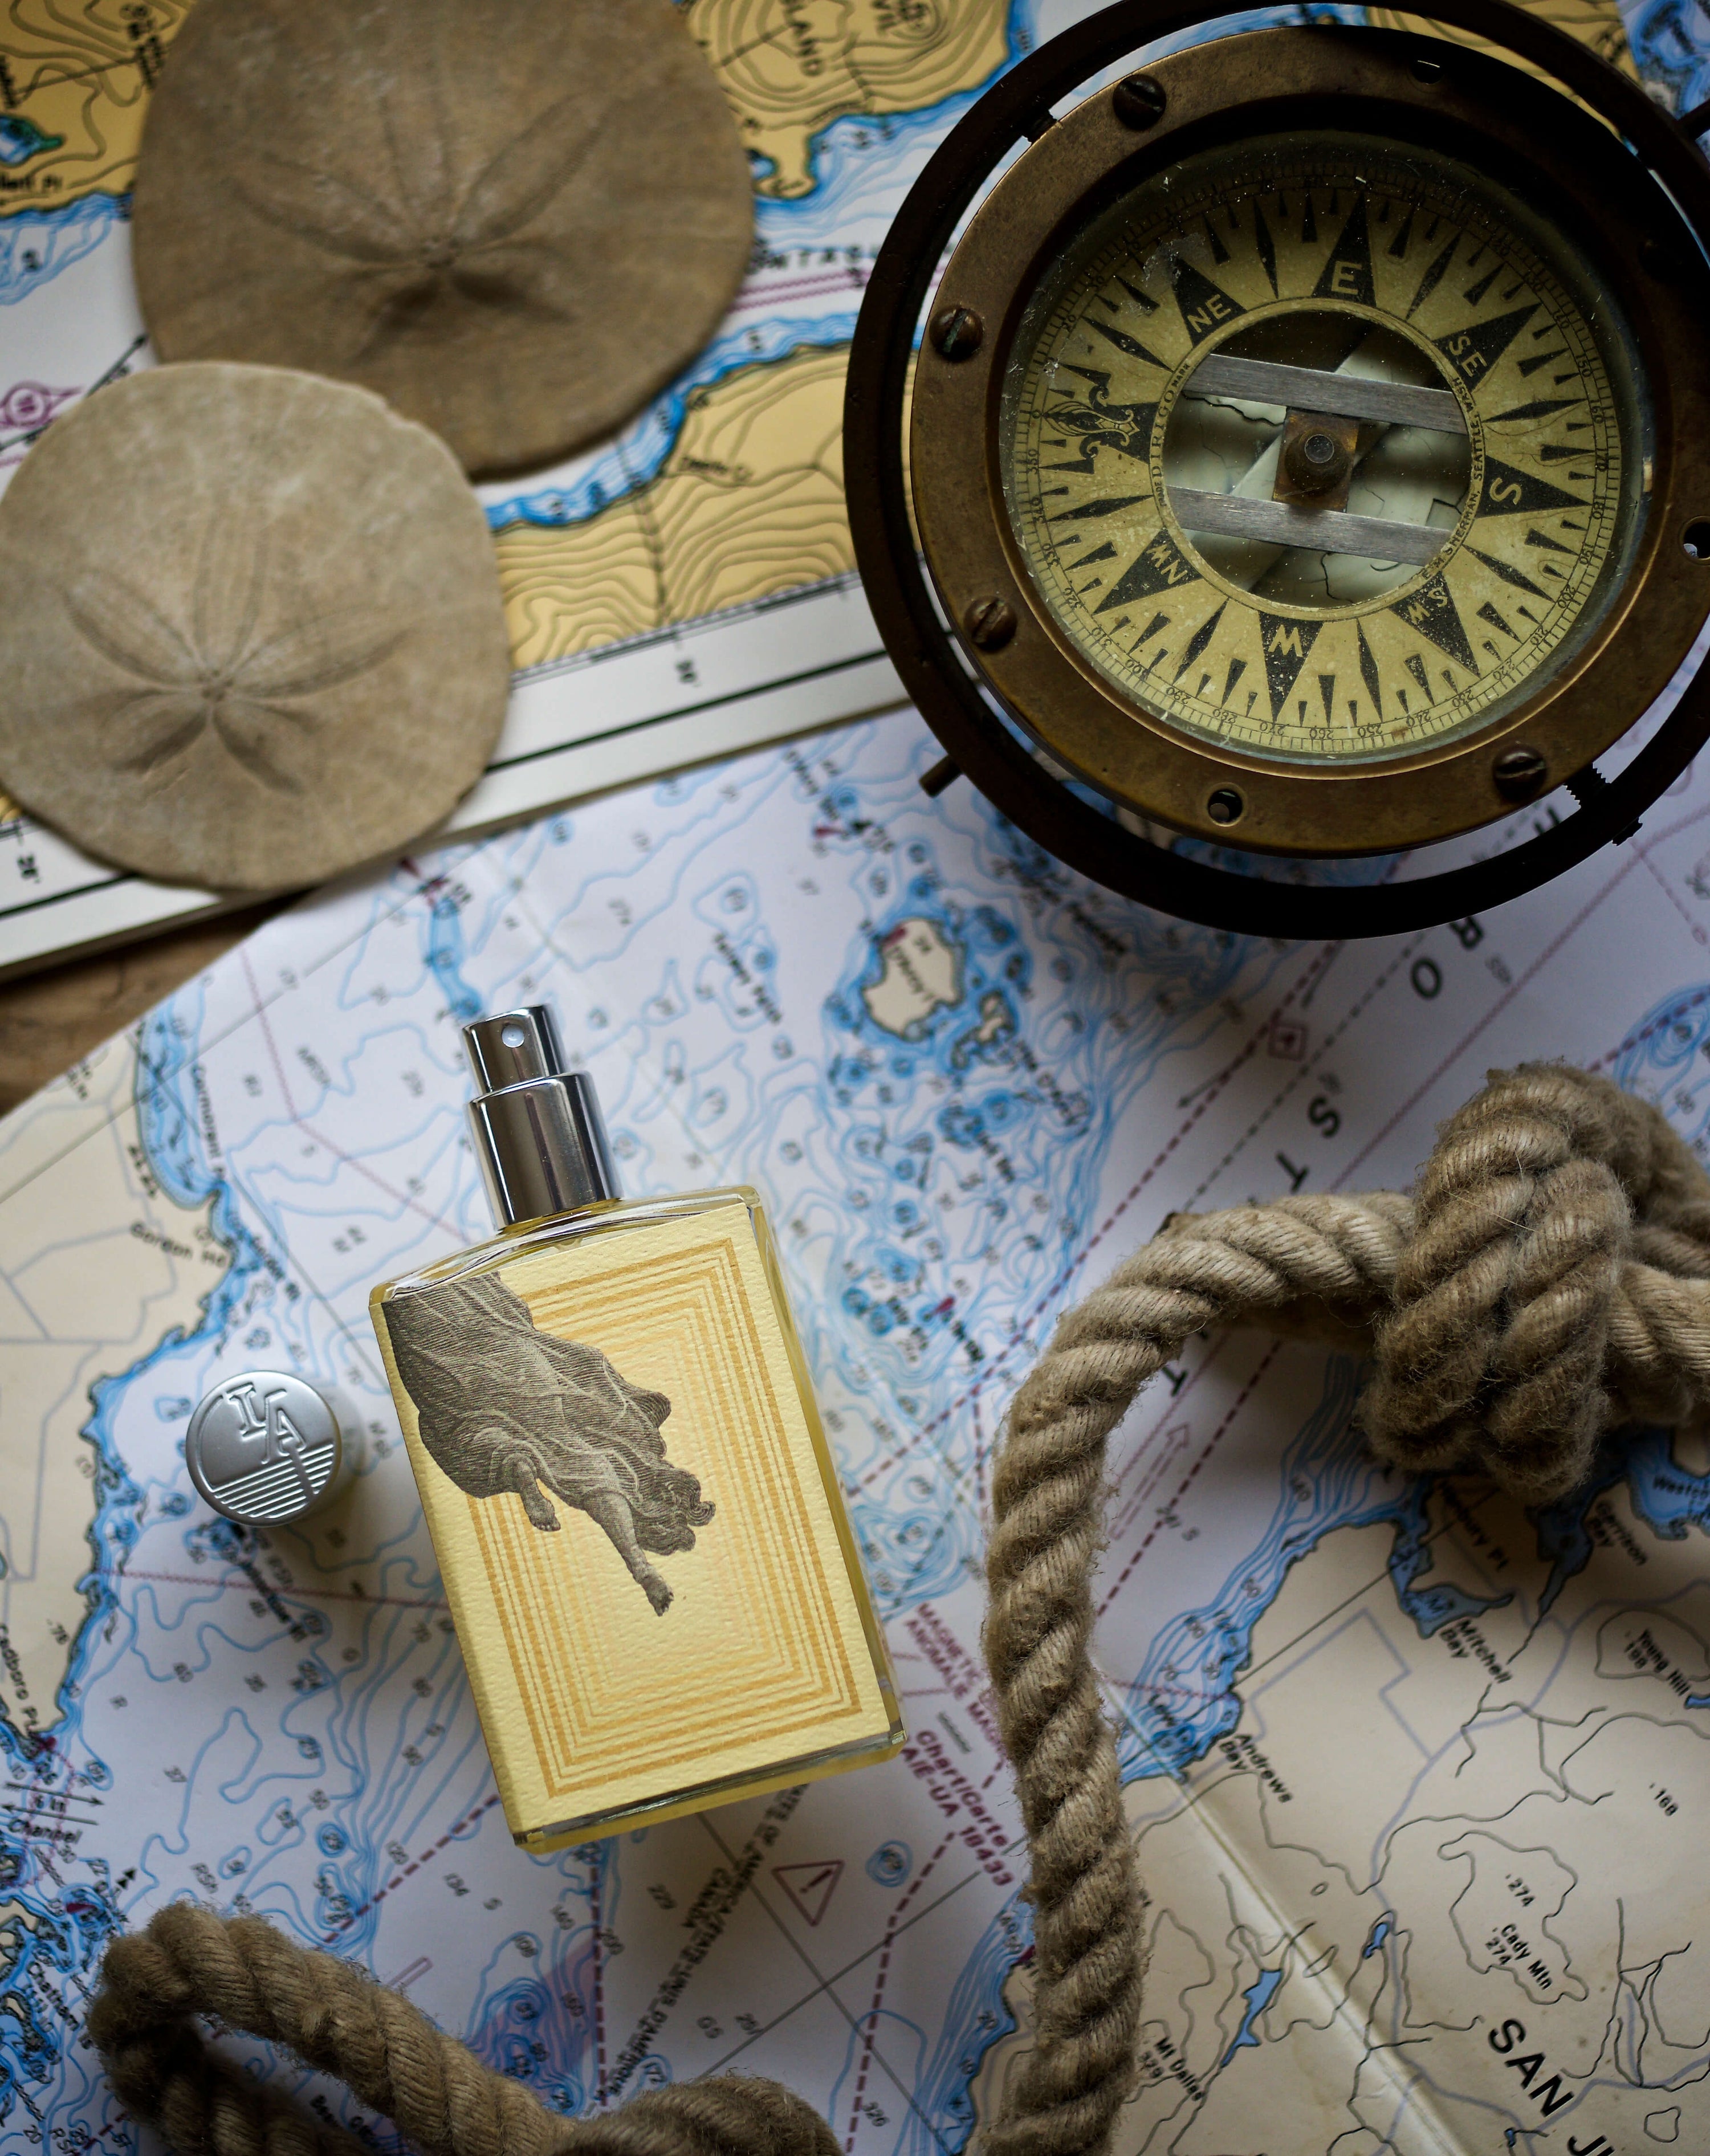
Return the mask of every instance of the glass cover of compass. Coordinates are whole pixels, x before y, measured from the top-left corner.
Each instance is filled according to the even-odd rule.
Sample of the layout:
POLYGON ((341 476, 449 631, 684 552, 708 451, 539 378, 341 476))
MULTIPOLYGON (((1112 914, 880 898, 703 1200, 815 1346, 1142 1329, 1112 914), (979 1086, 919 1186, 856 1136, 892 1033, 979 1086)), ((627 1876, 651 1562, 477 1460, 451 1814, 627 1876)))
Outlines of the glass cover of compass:
MULTIPOLYGON (((1358 852, 1420 842, 1487 820, 1584 765, 1637 716, 1687 648, 1710 592, 1657 500, 1660 454, 1677 448, 1682 416, 1666 376, 1693 341, 1680 266, 1650 289, 1635 272, 1643 226, 1620 223, 1632 165, 1596 121, 1514 70, 1459 54, 1451 85, 1404 61, 1414 41, 1379 39, 1357 100, 1310 80, 1327 41, 1312 32, 1272 33, 1274 63, 1313 101, 1291 126, 1250 113, 1233 140, 1204 126, 1140 162, 1107 94, 1073 114, 1001 181, 948 267, 916 394, 912 464, 924 546, 942 593, 989 674, 1040 747, 1122 806, 1182 827, 1289 852, 1358 852), (1003 324, 977 385, 945 308, 1003 324), (1666 557, 1668 572, 1650 596, 1645 650, 1630 640, 1636 602, 1666 557), (1546 97, 1554 154, 1516 151, 1546 97), (978 430, 980 485, 958 484, 951 460, 978 430)), ((1158 65, 1169 111, 1239 95, 1240 68, 1207 79, 1209 47, 1158 65)))

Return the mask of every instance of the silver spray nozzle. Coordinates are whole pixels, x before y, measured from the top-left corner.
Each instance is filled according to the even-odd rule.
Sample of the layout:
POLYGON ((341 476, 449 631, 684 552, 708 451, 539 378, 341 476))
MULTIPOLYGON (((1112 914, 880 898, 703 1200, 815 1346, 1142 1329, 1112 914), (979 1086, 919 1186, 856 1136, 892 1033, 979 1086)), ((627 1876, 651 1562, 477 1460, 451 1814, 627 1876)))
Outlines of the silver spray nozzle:
POLYGON ((622 1194, 593 1084, 586 1074, 567 1071, 553 1013, 537 1004, 479 1019, 462 1028, 465 1049, 480 1090, 467 1109, 476 1152, 498 1226, 520 1225, 622 1194))

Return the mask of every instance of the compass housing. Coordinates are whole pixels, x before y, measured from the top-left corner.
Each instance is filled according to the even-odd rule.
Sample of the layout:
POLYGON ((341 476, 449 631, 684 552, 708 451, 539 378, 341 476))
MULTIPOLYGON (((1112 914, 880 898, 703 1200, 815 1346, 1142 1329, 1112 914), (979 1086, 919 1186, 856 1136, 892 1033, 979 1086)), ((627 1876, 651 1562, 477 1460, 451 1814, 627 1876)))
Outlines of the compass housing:
MULTIPOLYGON (((1532 886, 1625 829, 1702 741, 1710 716, 1696 687, 1612 787, 1594 767, 1669 685, 1710 612, 1710 566, 1689 538, 1710 515, 1710 276, 1683 201, 1706 195, 1702 163, 1642 94, 1561 33, 1492 0, 1461 0, 1435 12, 1568 82, 1578 101, 1502 59, 1425 36, 1333 26, 1240 33, 1170 54, 1053 117, 1048 106, 1110 59, 1184 23, 1180 11, 1119 6, 1040 51, 982 101, 922 177, 880 259, 858 331, 847 413, 850 506, 863 575, 891 655, 958 767, 1047 848, 1109 885, 1213 925, 1366 934, 1461 914, 1532 886), (1176 192, 1199 211, 1216 203, 1218 172, 1261 174, 1268 143, 1276 161, 1390 168, 1380 194, 1399 218, 1409 169, 1440 213, 1452 207, 1458 167, 1475 238, 1480 221, 1538 269, 1554 295, 1538 321, 1573 320, 1589 341, 1576 421, 1596 448, 1573 452, 1574 521, 1528 568, 1477 536, 1516 474, 1450 336, 1427 335, 1356 277, 1291 297, 1266 249, 1271 300, 1201 326, 1185 352, 1145 344, 1150 322, 1177 322, 1167 285, 1117 280, 1108 368, 1071 344, 1099 240, 1176 192), (1488 824, 1566 781, 1590 808, 1486 863, 1359 893, 1270 881, 1203 857, 1214 848, 1312 858, 1400 852, 1488 824), (1019 418, 1046 367, 1072 359, 1088 409, 1071 415, 1098 444, 1096 485, 1064 481, 1066 503, 1105 515, 1112 536, 1084 602, 1046 527, 1035 408, 1031 465, 1017 450, 1019 418), (1463 490, 1431 529, 1353 521, 1347 486, 1380 434, 1418 419, 1461 439, 1463 490), (1259 483, 1213 497, 1170 482, 1170 415, 1192 393, 1288 409, 1259 483), (1232 554, 1264 563, 1285 530, 1363 549, 1363 587, 1315 600, 1298 578, 1257 599, 1220 572, 1232 554), (1331 316, 1416 347, 1402 386, 1355 388, 1335 361, 1290 374, 1290 311, 1320 340, 1331 316), (907 434, 911 501, 901 472, 905 394, 894 347, 925 300, 922 244, 950 228, 1003 156, 1005 116, 1031 141, 987 194, 950 256, 916 365, 907 434), (1476 543, 1481 622, 1441 622, 1446 565, 1476 543), (1578 597, 1548 634, 1522 625, 1548 613, 1564 542, 1585 553, 1578 597), (1114 615, 1126 634, 1105 637, 1118 580, 1143 602, 1114 615), (1164 597, 1139 556, 1163 541, 1164 597), (1197 584, 1198 617, 1175 603, 1170 578, 1197 584), (1144 348, 1155 391, 1121 354, 1144 348), (911 507, 919 547, 896 541, 911 507), (1099 429, 1100 399, 1129 426, 1099 429), (1173 614, 1148 653, 1147 626, 1173 614), (1387 545, 1414 552, 1380 567, 1387 545)), ((1216 262, 1253 233, 1250 205, 1161 254, 1214 294, 1216 262)), ((1095 457, 1083 438, 1065 452, 1076 471, 1095 457)))

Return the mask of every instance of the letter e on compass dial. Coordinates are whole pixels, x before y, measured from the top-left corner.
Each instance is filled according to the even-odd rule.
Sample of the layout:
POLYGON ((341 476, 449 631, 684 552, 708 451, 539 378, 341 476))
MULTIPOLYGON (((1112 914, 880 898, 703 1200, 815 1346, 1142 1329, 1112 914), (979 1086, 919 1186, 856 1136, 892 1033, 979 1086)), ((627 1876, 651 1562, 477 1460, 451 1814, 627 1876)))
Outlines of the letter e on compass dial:
POLYGON ((1634 290, 1614 210, 1615 151, 1562 100, 1492 63, 1456 61, 1454 93, 1425 118, 1407 39, 1361 33, 1361 68, 1342 64, 1320 31, 1265 33, 1172 56, 1155 70, 1180 135, 1136 151, 1096 95, 1050 129, 1006 175, 957 246, 939 294, 1006 327, 962 366, 924 355, 911 443, 922 548, 953 621, 989 593, 1018 613, 1017 634, 974 660, 1039 747, 1122 808, 1219 839, 1235 814, 1242 844, 1292 853, 1358 853, 1425 843, 1507 812, 1492 763, 1520 726, 1555 778, 1578 771, 1636 719, 1691 642, 1692 592, 1651 593, 1653 651, 1611 675, 1608 652, 1657 555, 1656 478, 1669 421, 1670 326, 1634 290), (1272 79, 1295 82, 1312 124, 1235 125, 1237 88, 1261 44, 1272 79), (1572 138, 1527 166, 1515 144, 1534 95, 1570 116, 1572 138), (983 470, 983 495, 954 477, 958 458, 983 470), (1610 680, 1633 708, 1611 713, 1610 680))

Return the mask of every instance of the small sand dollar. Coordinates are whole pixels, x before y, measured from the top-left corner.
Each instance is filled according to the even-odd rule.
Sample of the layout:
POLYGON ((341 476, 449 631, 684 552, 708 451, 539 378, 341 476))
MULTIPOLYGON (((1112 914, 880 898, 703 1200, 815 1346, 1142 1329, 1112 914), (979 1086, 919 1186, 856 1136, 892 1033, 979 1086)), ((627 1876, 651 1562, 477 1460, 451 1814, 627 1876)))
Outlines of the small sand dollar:
POLYGON ((490 537, 482 511, 444 444, 365 391, 285 370, 211 362, 152 370, 103 389, 46 433, 0 499, 0 787, 91 853, 161 880, 241 891, 299 886, 398 848, 442 820, 482 771, 502 722, 509 684, 509 649, 490 537))
POLYGON ((310 369, 360 382, 443 434, 470 471, 507 470, 547 460, 613 429, 672 378, 701 347, 733 297, 751 247, 754 210, 747 158, 718 81, 670 0, 200 0, 172 48, 146 119, 135 193, 134 261, 144 316, 165 359, 229 358, 310 369))

